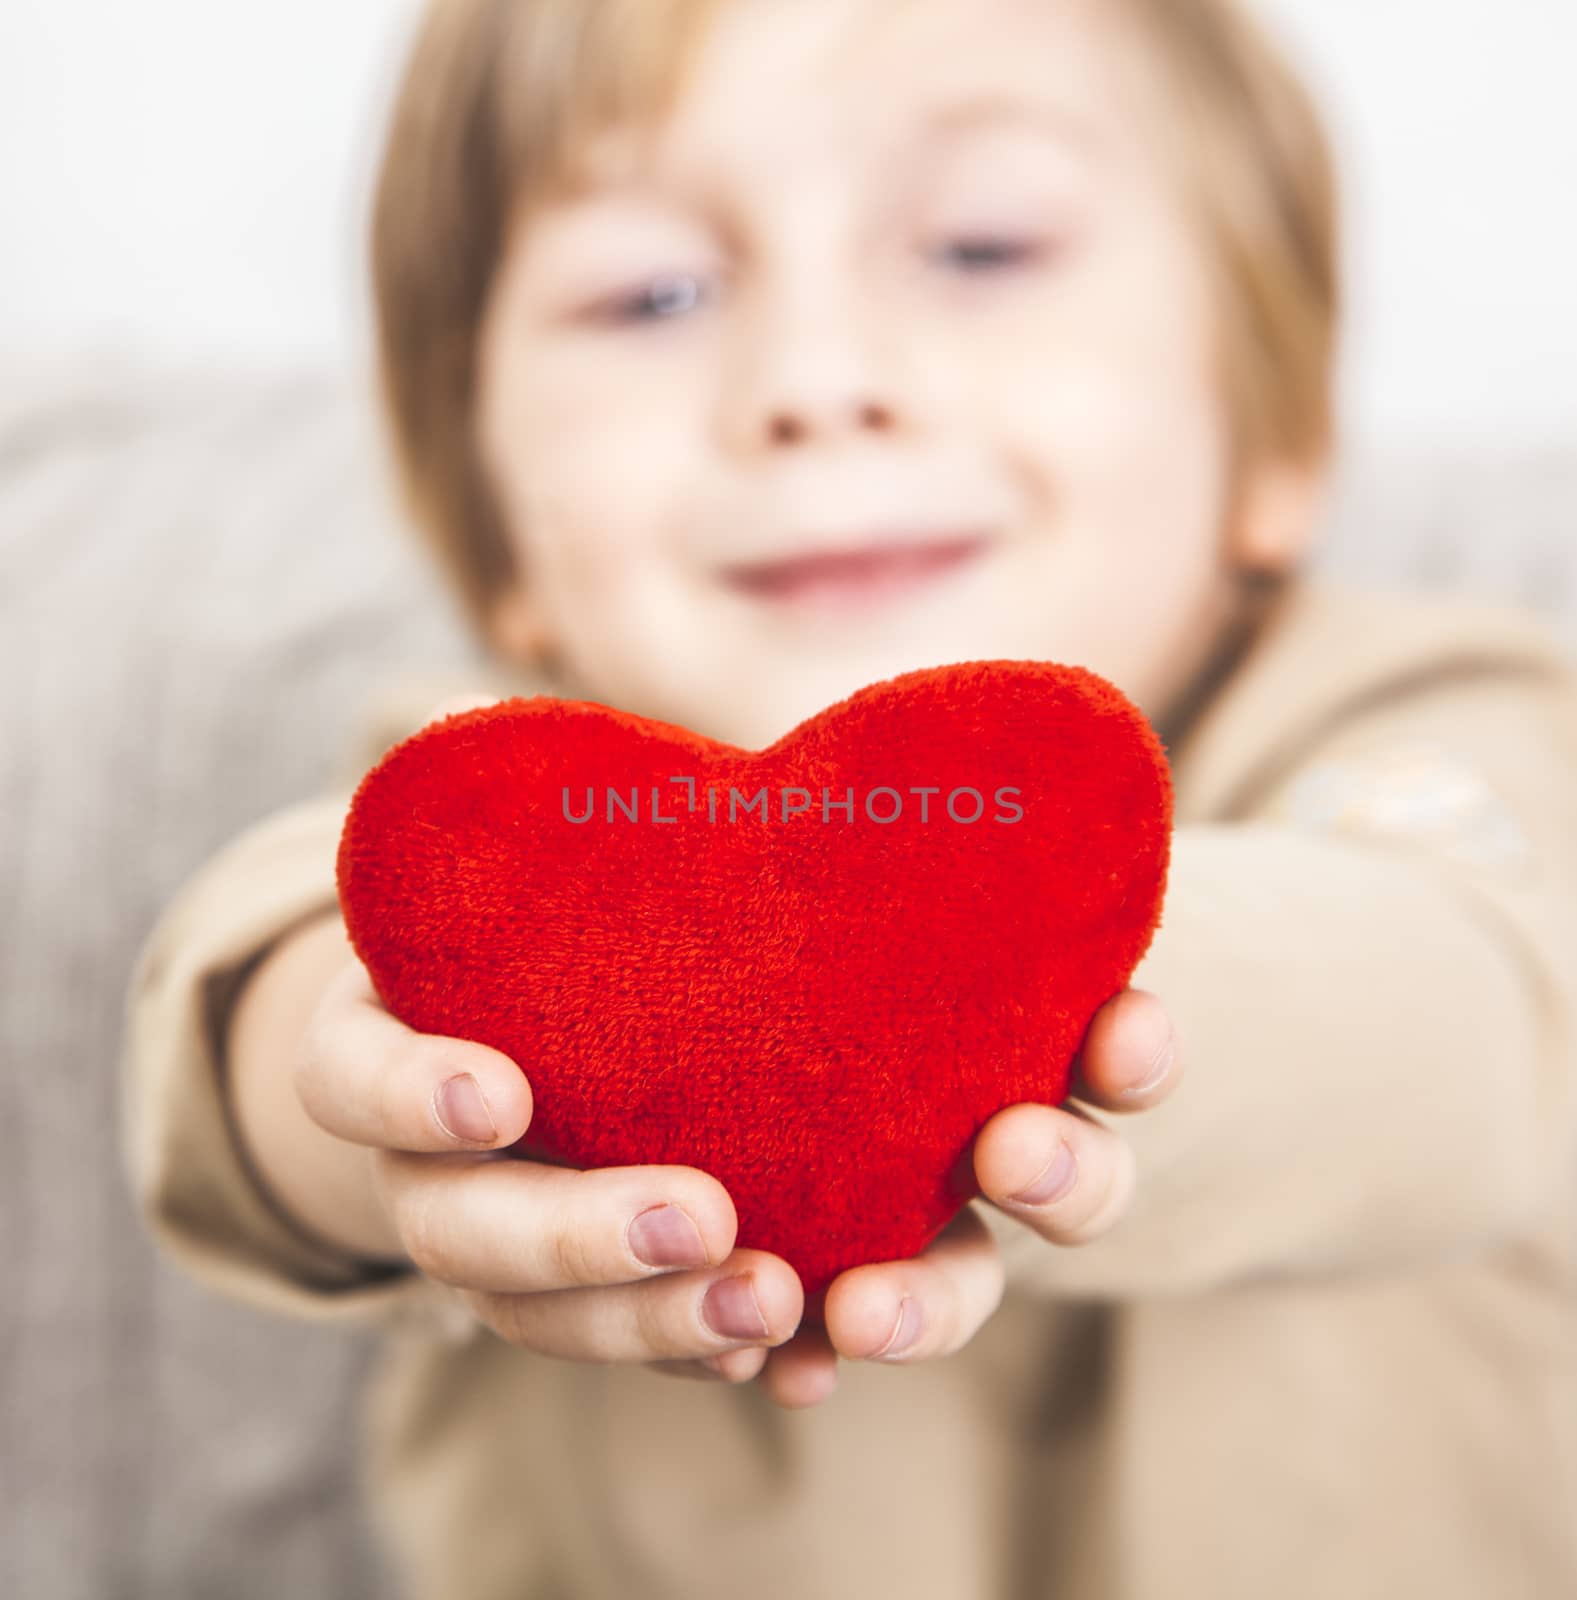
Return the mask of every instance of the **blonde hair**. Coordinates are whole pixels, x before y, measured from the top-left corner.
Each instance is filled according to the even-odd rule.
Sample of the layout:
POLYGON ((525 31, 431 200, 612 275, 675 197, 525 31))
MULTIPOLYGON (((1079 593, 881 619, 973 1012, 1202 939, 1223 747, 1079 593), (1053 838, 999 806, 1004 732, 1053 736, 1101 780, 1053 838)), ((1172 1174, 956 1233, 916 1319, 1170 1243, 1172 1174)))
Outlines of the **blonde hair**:
MULTIPOLYGON (((398 90, 375 192, 370 239, 379 377, 401 488, 412 516, 471 623, 484 633, 491 599, 516 576, 511 548, 478 457, 473 419, 480 325, 512 217, 579 181, 578 157, 591 133, 612 124, 650 125, 671 110, 693 55, 722 0, 431 0, 398 90)), ((1124 0, 1155 38, 1187 137, 1179 141, 1190 198, 1224 287, 1220 358, 1240 467, 1269 454, 1314 464, 1327 453, 1332 430, 1334 349, 1339 311, 1337 198, 1332 161, 1321 122, 1303 85, 1270 41, 1230 0, 1124 0)))

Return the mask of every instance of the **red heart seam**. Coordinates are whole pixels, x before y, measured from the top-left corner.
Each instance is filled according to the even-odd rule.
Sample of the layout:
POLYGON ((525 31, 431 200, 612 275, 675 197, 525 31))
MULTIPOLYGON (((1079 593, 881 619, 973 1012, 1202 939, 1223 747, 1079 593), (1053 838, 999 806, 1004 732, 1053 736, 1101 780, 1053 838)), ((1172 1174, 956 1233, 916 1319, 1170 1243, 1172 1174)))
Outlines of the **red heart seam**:
POLYGON ((592 702, 535 695, 432 722, 387 752, 356 789, 338 849, 338 891, 349 936, 388 1011, 419 1031, 481 1041, 516 1059, 533 1086, 534 1120, 515 1150, 585 1167, 677 1162, 709 1171, 728 1189, 738 1213, 737 1245, 777 1252, 799 1272, 809 1302, 842 1269, 919 1253, 975 1193, 969 1149, 981 1125, 1003 1106, 1065 1099, 1073 1059, 1095 1010, 1125 986, 1158 926, 1170 851, 1172 788, 1164 747, 1143 714, 1109 682, 1082 667, 991 659, 911 672, 864 687, 756 753, 592 702))

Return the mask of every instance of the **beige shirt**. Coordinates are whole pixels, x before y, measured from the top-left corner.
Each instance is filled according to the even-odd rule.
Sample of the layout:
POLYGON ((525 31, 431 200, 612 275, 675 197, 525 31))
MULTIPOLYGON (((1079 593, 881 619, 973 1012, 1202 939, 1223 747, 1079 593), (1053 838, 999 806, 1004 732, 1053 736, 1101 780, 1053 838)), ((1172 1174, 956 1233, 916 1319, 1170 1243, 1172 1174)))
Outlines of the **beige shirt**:
POLYGON ((1119 1124, 1139 1158, 1133 1207, 1102 1240, 1059 1249, 977 1199, 1004 1250, 1009 1286, 999 1313, 956 1355, 908 1367, 846 1362, 828 1402, 786 1413, 759 1390, 535 1356, 476 1325, 452 1291, 413 1272, 367 1269, 314 1242, 278 1211, 246 1166, 226 1113, 220 1040, 229 999, 250 964, 297 921, 334 905, 334 855, 348 797, 362 771, 455 689, 522 693, 522 679, 394 685, 332 791, 262 820, 200 869, 169 906, 143 952, 129 993, 123 1079, 126 1168, 153 1237, 192 1276, 266 1313, 385 1332, 362 1435, 369 1506, 419 1600, 656 1600, 660 1597, 1162 1600, 1561 1600, 1577 1594, 1577 677, 1552 636, 1522 611, 1478 601, 1416 598, 1303 578, 1216 678, 1170 749, 1177 826, 1162 925, 1132 981, 1161 996, 1177 1025, 1187 1072, 1170 1101, 1119 1124))

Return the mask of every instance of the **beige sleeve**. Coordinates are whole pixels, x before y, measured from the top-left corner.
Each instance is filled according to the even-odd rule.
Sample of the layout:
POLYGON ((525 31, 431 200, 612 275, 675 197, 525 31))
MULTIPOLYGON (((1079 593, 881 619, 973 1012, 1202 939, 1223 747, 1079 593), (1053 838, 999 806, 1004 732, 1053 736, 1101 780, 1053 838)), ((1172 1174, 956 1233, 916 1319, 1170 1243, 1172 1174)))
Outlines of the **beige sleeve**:
POLYGON ((1004 1247, 1010 1290, 1097 1299, 1194 1292, 1277 1274, 1378 1271, 1460 1255, 1528 1234, 1572 1205, 1577 1168, 1577 691, 1569 674, 1532 668, 1459 672, 1373 705, 1321 739, 1235 821, 1177 827, 1162 926, 1131 982, 1160 996, 1176 1024, 1185 1073, 1169 1100, 1141 1114, 1089 1113, 1128 1138, 1138 1161, 1133 1204, 1105 1236, 1081 1247, 1056 1247, 984 1200, 972 1201, 1004 1247))
POLYGON ((223 1023, 240 981, 277 940, 300 922, 337 906, 333 860, 350 795, 347 788, 266 816, 205 863, 168 903, 140 952, 127 990, 120 1078, 122 1159, 141 1215, 157 1246, 191 1276, 225 1296, 266 1312, 345 1327, 410 1332, 459 1342, 471 1336, 478 1325, 452 1290, 409 1268, 360 1262, 304 1235, 274 1203, 251 1169, 231 1118, 224 1080, 223 1023))

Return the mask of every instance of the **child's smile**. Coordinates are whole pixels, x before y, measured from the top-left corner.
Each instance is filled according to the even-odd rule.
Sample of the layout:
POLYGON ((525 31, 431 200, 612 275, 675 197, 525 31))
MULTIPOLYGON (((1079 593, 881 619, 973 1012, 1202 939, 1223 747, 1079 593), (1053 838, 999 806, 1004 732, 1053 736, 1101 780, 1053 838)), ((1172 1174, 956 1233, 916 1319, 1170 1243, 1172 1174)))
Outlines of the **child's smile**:
POLYGON ((951 534, 940 528, 931 533, 910 533, 817 551, 791 554, 787 558, 739 564, 724 569, 724 576, 739 591, 773 605, 843 611, 858 610, 903 599, 979 559, 992 545, 991 533, 967 532, 951 534))

